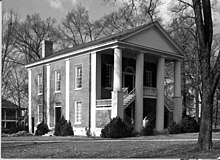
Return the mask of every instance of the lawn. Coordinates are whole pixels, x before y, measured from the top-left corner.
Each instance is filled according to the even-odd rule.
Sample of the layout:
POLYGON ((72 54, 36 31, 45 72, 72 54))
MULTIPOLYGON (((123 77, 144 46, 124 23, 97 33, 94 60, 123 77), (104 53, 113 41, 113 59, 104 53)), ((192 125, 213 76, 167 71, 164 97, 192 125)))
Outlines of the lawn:
POLYGON ((29 137, 6 137, 2 138, 3 142, 1 148, 1 154, 2 158, 185 158, 208 158, 217 159, 220 155, 220 140, 216 140, 220 134, 213 135, 214 141, 214 150, 207 152, 202 152, 195 149, 196 141, 194 138, 198 138, 196 134, 182 134, 178 135, 164 135, 145 137, 141 137, 121 139, 116 140, 96 138, 76 137, 35 137, 37 136, 29 137), (178 139, 186 139, 186 141, 178 141, 178 139))

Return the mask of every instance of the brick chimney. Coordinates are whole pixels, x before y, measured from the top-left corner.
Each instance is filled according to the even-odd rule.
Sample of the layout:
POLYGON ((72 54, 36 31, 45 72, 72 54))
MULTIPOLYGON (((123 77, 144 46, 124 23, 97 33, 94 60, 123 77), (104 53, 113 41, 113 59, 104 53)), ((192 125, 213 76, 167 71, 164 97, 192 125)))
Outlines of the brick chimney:
POLYGON ((53 42, 45 40, 43 40, 42 43, 42 56, 41 54, 42 57, 40 58, 44 58, 47 57, 51 55, 53 51, 53 42))

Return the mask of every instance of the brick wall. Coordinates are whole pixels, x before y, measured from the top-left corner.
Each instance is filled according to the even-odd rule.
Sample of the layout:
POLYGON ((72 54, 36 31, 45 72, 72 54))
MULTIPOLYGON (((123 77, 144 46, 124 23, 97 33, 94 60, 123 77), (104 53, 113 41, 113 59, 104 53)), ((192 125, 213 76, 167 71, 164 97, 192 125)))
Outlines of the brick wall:
MULTIPOLYGON (((70 120, 73 127, 84 128, 89 126, 89 111, 90 99, 89 94, 90 86, 90 56, 91 55, 88 54, 70 58, 70 86, 69 90, 70 94, 70 120), (75 67, 80 65, 82 66, 82 90, 75 90, 75 67), (75 104, 76 100, 82 102, 82 117, 81 124, 75 124, 75 104)), ((66 94, 66 65, 65 60, 60 60, 55 62, 50 63, 50 126, 55 128, 55 103, 61 103, 61 114, 66 118, 66 104, 65 100, 66 94), (60 70, 61 74, 61 92, 55 92, 55 71, 60 70)), ((32 90, 31 97, 32 95, 32 117, 34 117, 34 123, 36 128, 38 122, 38 104, 43 104, 43 94, 38 96, 38 90, 37 86, 38 80, 38 74, 43 73, 43 66, 39 66, 32 68, 32 78, 31 82, 32 90)), ((46 67, 45 65, 44 83, 44 120, 47 124, 47 119, 46 92, 47 87, 46 80, 46 67)))
POLYGON ((39 104, 43 104, 43 95, 44 94, 38 95, 38 74, 43 74, 43 66, 37 66, 39 67, 32 68, 32 81, 31 79, 32 94, 31 92, 32 101, 31 103, 32 109, 31 113, 33 118, 34 118, 34 126, 36 127, 39 121, 38 118, 38 106, 39 104))
POLYGON ((89 54, 85 54, 85 55, 78 56, 76 57, 70 58, 70 120, 74 128, 82 128, 89 127, 89 117, 90 97, 90 56, 89 54), (82 65, 82 89, 80 90, 75 90, 75 67, 81 65, 82 65), (75 124, 75 102, 78 101, 82 102, 82 117, 81 124, 75 124))
POLYGON ((50 126, 54 127, 55 125, 55 103, 61 103, 61 115, 65 117, 65 113, 66 103, 65 104, 66 88, 65 84, 66 82, 66 75, 65 64, 65 60, 59 60, 61 61, 57 61, 50 64, 51 68, 50 66, 50 126), (55 71, 57 71, 59 70, 61 74, 61 91, 59 92, 55 92, 55 71))

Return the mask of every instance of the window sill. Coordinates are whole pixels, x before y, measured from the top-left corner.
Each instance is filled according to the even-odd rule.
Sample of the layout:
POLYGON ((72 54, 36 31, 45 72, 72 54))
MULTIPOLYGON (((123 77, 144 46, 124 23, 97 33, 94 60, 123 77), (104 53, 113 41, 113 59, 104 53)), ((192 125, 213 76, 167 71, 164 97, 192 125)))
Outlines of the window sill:
POLYGON ((40 96, 44 94, 43 93, 39 93, 36 95, 40 96))
POLYGON ((61 93, 61 91, 55 91, 55 93, 61 93))
POLYGON ((81 122, 75 122, 74 125, 81 125, 81 122))
POLYGON ((75 90, 82 90, 82 88, 75 88, 75 90))

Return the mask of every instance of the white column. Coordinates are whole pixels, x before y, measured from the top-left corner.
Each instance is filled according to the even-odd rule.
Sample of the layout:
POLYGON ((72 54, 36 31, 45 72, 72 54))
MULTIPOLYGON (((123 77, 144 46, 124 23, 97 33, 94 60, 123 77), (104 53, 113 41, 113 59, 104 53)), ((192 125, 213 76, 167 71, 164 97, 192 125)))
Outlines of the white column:
POLYGON ((123 118, 123 100, 122 83, 122 49, 118 48, 114 48, 114 70, 113 83, 112 100, 112 112, 111 117, 113 118, 117 116, 121 116, 119 117, 123 118))
POLYGON ((28 119, 29 129, 29 133, 32 133, 32 110, 31 112, 32 106, 32 95, 31 97, 32 93, 31 95, 32 91, 32 87, 31 89, 32 85, 31 84, 32 74, 32 70, 30 69, 28 69, 28 91, 29 103, 28 112, 29 118, 28 119))
POLYGON ((162 131, 164 128, 164 83, 165 67, 165 58, 161 57, 160 57, 157 64, 157 90, 158 90, 156 106, 156 130, 158 131, 162 131))
POLYGON ((174 64, 174 95, 173 99, 174 103, 173 120, 178 124, 180 124, 182 119, 182 105, 181 88, 181 62, 179 61, 175 61, 174 64))
POLYGON ((46 99, 47 113, 47 124, 50 129, 50 64, 47 64, 46 67, 46 85, 47 83, 46 92, 46 99))
POLYGON ((70 59, 66 59, 66 98, 65 96, 66 100, 66 120, 69 121, 70 119, 70 111, 69 100, 70 102, 69 98, 70 94, 69 96, 70 93, 69 91, 70 89, 70 59))
POLYGON ((114 48, 114 76, 113 87, 113 91, 121 91, 122 89, 122 49, 118 48, 114 48))
POLYGON ((136 88, 135 91, 136 96, 135 103, 135 130, 139 132, 143 127, 143 85, 144 67, 144 53, 139 53, 138 55, 137 53, 136 64, 135 87, 136 88))
POLYGON ((97 60, 97 56, 96 52, 92 52, 91 55, 91 113, 90 111, 91 115, 90 114, 91 119, 90 122, 91 126, 90 130, 92 135, 95 135, 96 123, 96 89, 97 81, 96 77, 97 71, 97 65, 96 67, 97 63, 96 64, 97 60))

